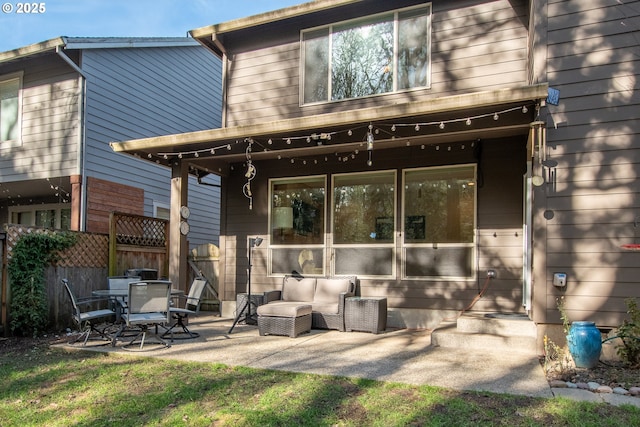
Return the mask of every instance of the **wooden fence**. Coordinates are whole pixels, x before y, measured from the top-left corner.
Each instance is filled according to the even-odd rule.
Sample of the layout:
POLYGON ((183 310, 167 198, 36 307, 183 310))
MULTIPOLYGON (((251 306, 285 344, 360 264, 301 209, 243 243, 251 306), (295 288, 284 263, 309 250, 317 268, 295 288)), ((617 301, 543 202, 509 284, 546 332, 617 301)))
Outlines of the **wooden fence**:
MULTIPOLYGON (((159 219, 126 214, 114 213, 110 219, 110 235, 80 232, 68 232, 76 235, 76 245, 60 253, 58 261, 47 268, 45 273, 46 293, 49 304, 49 318, 51 327, 58 331, 72 326, 70 302, 62 287, 61 280, 67 278, 78 296, 90 296, 92 291, 106 288, 108 275, 123 275, 128 269, 139 268, 157 269, 159 277, 168 277, 168 221, 159 219)), ((3 256, 3 268, 11 259, 11 251, 22 235, 28 233, 56 233, 52 230, 13 224, 5 225, 4 247, 0 252, 3 256)), ((2 287, 2 325, 6 336, 9 330, 11 289, 5 268, 0 276, 2 287)))

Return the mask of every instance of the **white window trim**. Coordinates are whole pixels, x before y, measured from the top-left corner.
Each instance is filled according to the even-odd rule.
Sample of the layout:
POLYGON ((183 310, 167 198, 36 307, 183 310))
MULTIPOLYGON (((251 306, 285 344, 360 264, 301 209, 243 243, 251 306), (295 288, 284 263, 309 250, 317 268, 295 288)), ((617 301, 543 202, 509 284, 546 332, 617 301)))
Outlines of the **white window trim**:
POLYGON ((18 111, 17 115, 18 137, 17 139, 8 140, 4 141, 0 141, 0 149, 2 149, 14 147, 18 147, 22 145, 22 126, 23 92, 23 80, 24 72, 20 71, 3 75, 0 75, 0 83, 6 82, 17 79, 19 83, 18 96, 18 111))
MULTIPOLYGON (((359 99, 364 99, 423 90, 431 88, 431 80, 432 62, 431 58, 432 48, 432 17, 433 11, 432 2, 418 5, 402 8, 356 18, 349 20, 341 21, 326 25, 305 29, 300 32, 299 89, 299 106, 308 106, 330 104, 359 99), (393 78, 393 88, 391 92, 377 94, 373 94, 360 97, 335 100, 331 99, 332 88, 331 85, 331 55, 328 59, 329 63, 328 83, 328 99, 326 100, 305 103, 304 99, 305 77, 305 48, 304 37, 305 33, 320 30, 318 29, 329 28, 329 35, 333 34, 333 27, 360 21, 370 18, 392 14, 394 15, 394 49, 393 66, 397 74, 398 62, 398 17, 399 13, 409 10, 422 8, 429 7, 428 18, 428 27, 427 31, 428 43, 428 60, 427 85, 419 87, 404 89, 398 89, 397 84, 397 78, 393 78)), ((332 49, 332 38, 330 38, 329 55, 332 49)))
MULTIPOLYGON (((324 248, 326 253, 322 270, 335 276, 335 249, 365 247, 387 248, 392 250, 392 274, 383 276, 358 274, 362 279, 381 280, 401 280, 426 282, 445 281, 472 282, 477 280, 478 270, 478 192, 477 187, 474 192, 474 220, 473 241, 468 243, 437 243, 442 247, 470 247, 472 262, 471 268, 472 276, 413 276, 407 277, 405 271, 406 249, 424 246, 430 247, 434 243, 404 243, 405 194, 406 173, 415 171, 467 167, 473 167, 474 179, 477 185, 477 163, 464 163, 442 166, 433 166, 413 168, 405 168, 321 175, 274 178, 269 179, 269 201, 272 197, 273 182, 295 182, 306 179, 313 179, 324 178, 325 192, 325 209, 329 209, 325 214, 325 230, 330 229, 325 234, 324 244, 299 246, 295 245, 279 245, 269 241, 268 272, 269 277, 281 277, 282 273, 272 273, 272 262, 271 249, 324 248), (334 189, 336 177, 372 174, 383 174, 393 172, 395 189, 394 206, 395 223, 400 222, 400 232, 394 231, 394 242, 374 245, 346 244, 333 244, 333 237, 335 201, 334 189), (398 184, 398 174, 401 174, 401 182, 398 184), (326 204, 330 197, 330 207, 326 204), (398 187, 402 193, 398 196, 398 187)), ((266 235, 271 236, 270 226, 272 213, 270 202, 269 207, 266 235)))
POLYGON ((70 203, 56 203, 54 204, 21 205, 14 206, 10 206, 8 210, 9 222, 11 222, 11 218, 13 213, 18 213, 31 212, 32 216, 30 224, 22 224, 26 226, 31 226, 35 227, 36 215, 36 211, 45 210, 55 210, 55 229, 61 230, 61 210, 66 209, 71 209, 72 207, 70 203))
POLYGON ((375 280, 394 279, 397 277, 397 247, 397 236, 395 224, 398 220, 397 216, 398 212, 397 181, 398 169, 389 169, 387 170, 381 170, 362 172, 332 174, 331 179, 331 187, 327 190, 331 196, 330 227, 330 236, 328 240, 328 250, 330 258, 330 270, 332 275, 335 275, 335 249, 356 248, 370 248, 391 249, 392 253, 391 263, 392 269, 390 275, 372 275, 358 274, 357 276, 362 278, 375 280), (394 215, 394 233, 393 242, 389 243, 379 243, 374 245, 360 244, 337 244, 333 242, 334 231, 335 193, 335 177, 348 176, 380 175, 393 172, 394 196, 394 205, 393 209, 394 215))
POLYGON ((402 249, 401 264, 401 280, 424 281, 441 281, 446 280, 467 281, 472 282, 477 280, 478 261, 477 256, 478 252, 478 227, 477 229, 478 219, 477 211, 478 207, 477 174, 477 164, 470 163, 464 164, 457 164, 442 166, 436 166, 402 169, 402 181, 401 186, 402 190, 401 199, 401 228, 402 236, 400 240, 400 245, 402 249), (470 247, 472 250, 472 262, 471 269, 473 273, 472 276, 421 276, 419 277, 406 275, 406 248, 429 247, 434 243, 404 243, 404 237, 405 233, 404 226, 405 226, 404 219, 406 215, 405 210, 405 187, 406 173, 415 171, 441 169, 458 168, 460 167, 473 167, 474 175, 474 179, 476 182, 476 188, 474 192, 474 224, 473 241, 469 243, 438 243, 437 246, 442 247, 470 247))
POLYGON ((286 274, 277 273, 273 273, 272 267, 273 265, 273 258, 272 254, 273 250, 284 249, 323 249, 324 255, 322 269, 322 273, 316 275, 312 274, 307 274, 307 276, 324 276, 328 270, 327 261, 328 260, 326 236, 327 216, 327 202, 328 192, 326 175, 311 175, 309 176, 303 176, 276 178, 272 178, 268 180, 269 190, 269 201, 267 230, 266 235, 269 236, 268 243, 268 258, 267 262, 268 268, 268 275, 271 277, 282 277, 286 274), (324 206, 325 210, 324 214, 323 233, 323 243, 319 244, 291 245, 293 244, 277 244, 271 240, 272 232, 271 228, 272 220, 272 213, 273 187, 273 183, 284 183, 288 182, 297 183, 303 181, 310 181, 323 179, 324 191, 324 206))
POLYGON ((158 215, 158 210, 161 209, 165 209, 169 211, 170 213, 171 205, 168 203, 161 202, 155 201, 153 201, 153 217, 155 218, 159 218, 158 215))

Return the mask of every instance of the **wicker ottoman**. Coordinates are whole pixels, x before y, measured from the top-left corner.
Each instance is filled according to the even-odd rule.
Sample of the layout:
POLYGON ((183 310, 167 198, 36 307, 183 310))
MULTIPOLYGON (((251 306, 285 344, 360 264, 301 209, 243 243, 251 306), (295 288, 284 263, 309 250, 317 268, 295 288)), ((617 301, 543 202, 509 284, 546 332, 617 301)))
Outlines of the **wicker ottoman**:
POLYGON ((312 309, 311 305, 298 302, 275 301, 271 303, 259 306, 257 310, 259 334, 262 336, 269 334, 274 335, 284 335, 294 338, 302 333, 310 331, 312 319, 311 316, 312 309))

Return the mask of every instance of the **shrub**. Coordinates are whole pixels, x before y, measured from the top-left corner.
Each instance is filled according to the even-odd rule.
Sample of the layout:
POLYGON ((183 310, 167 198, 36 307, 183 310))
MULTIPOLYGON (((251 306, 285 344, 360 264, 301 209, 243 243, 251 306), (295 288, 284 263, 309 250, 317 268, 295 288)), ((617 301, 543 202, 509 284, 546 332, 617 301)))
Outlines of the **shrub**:
POLYGON ((633 367, 640 367, 640 311, 634 298, 628 298, 625 301, 630 319, 625 319, 620 327, 619 327, 617 335, 622 341, 623 345, 617 347, 617 352, 623 362, 633 367))
POLYGON ((69 233, 48 234, 40 233, 22 235, 11 252, 11 259, 8 266, 8 271, 11 282, 11 303, 10 307, 11 317, 10 327, 12 332, 24 336, 30 335, 35 337, 46 329, 48 322, 48 315, 44 275, 46 267, 52 262, 56 260, 59 252, 75 244, 75 236, 69 233))

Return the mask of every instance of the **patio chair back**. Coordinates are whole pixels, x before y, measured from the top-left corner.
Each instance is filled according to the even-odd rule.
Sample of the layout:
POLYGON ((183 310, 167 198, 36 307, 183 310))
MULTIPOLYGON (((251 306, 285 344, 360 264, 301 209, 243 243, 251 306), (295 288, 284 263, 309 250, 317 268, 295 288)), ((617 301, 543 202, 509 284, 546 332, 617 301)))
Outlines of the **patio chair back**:
MULTIPOLYGON (((170 313, 169 315, 170 302, 171 282, 162 280, 151 280, 142 282, 133 282, 129 284, 128 301, 129 299, 127 322, 133 321, 142 323, 146 323, 145 316, 139 317, 134 315, 139 314, 156 313, 154 320, 158 318, 157 313, 162 313, 166 318, 167 324, 170 320, 170 313)), ((147 322, 151 324, 156 322, 147 322)))
POLYGON ((207 279, 203 278, 195 278, 192 283, 185 301, 185 309, 192 310, 197 314, 199 312, 203 294, 207 284, 207 279))
POLYGON ((82 322, 81 319, 81 314, 80 310, 78 306, 77 300, 73 292, 70 287, 69 283, 67 279, 62 279, 62 282, 71 302, 73 310, 72 311, 72 318, 75 323, 80 327, 82 322))
POLYGON ((107 278, 108 282, 108 289, 113 290, 128 290, 129 283, 138 282, 142 279, 138 276, 133 277, 125 276, 111 276, 107 278))
POLYGON ((89 339, 92 332, 96 333, 103 339, 110 341, 111 339, 106 332, 106 326, 101 330, 94 325, 94 321, 98 323, 110 322, 115 316, 115 312, 110 309, 90 309, 93 305, 106 303, 108 298, 90 297, 79 299, 75 296, 67 279, 61 279, 72 306, 72 320, 78 326, 82 333, 76 340, 76 341, 84 337, 84 346, 89 339), (84 312, 81 307, 85 308, 84 312))

